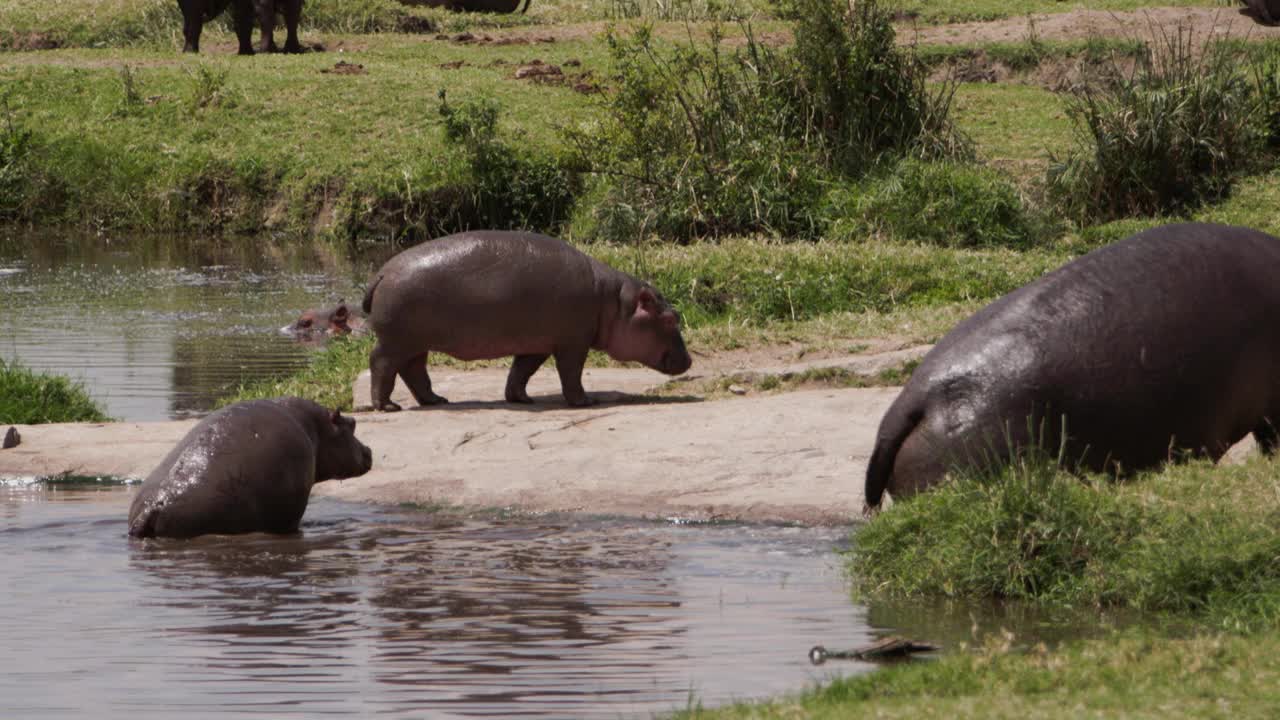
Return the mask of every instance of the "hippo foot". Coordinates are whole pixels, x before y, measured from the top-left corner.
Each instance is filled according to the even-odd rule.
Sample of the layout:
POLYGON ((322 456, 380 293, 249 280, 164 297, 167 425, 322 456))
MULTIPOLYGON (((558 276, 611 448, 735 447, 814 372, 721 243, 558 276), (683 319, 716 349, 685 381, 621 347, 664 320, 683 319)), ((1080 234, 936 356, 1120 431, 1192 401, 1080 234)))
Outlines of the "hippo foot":
POLYGON ((9 449, 20 444, 21 440, 21 436, 20 435, 15 427, 10 427, 4 435, 3 437, 3 441, 0 441, 0 448, 5 449, 9 449))
POLYGON ((449 400, 442 396, 433 393, 419 402, 419 406, 422 407, 437 405, 448 404, 449 400))
POLYGON ((505 395, 506 402, 520 404, 533 404, 534 402, 532 398, 528 395, 526 391, 514 392, 509 391, 505 395))
POLYGON ((399 404, 389 401, 384 401, 377 405, 377 409, 383 412, 397 412, 403 410, 399 404))
POLYGON ((569 407, 589 407, 597 405, 600 402, 596 399, 586 395, 584 395, 580 398, 566 398, 566 401, 569 407))

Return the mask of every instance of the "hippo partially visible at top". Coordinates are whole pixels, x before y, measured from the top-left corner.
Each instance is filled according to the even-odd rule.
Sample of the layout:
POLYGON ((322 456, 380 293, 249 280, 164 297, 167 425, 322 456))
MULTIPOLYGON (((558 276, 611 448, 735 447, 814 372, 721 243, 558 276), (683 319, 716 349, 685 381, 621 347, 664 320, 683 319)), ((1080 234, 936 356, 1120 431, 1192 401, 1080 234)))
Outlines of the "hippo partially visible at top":
POLYGON ((436 350, 466 361, 515 356, 506 384, 505 397, 508 402, 530 403, 526 383, 548 357, 554 356, 566 403, 575 407, 593 404, 580 382, 589 349, 601 350, 617 360, 639 362, 661 372, 678 376, 693 364, 681 335, 679 315, 652 285, 610 267, 556 238, 528 232, 472 231, 424 242, 389 259, 374 276, 362 304, 378 340, 370 356, 371 394, 375 409, 393 412, 401 408, 389 399, 398 373, 420 406, 448 402, 433 391, 426 365, 427 353, 436 350))
POLYGON ((209 414, 188 433, 146 479, 130 506, 128 534, 137 538, 160 537, 186 538, 211 533, 229 534, 252 532, 288 533, 296 531, 307 506, 312 485, 320 481, 361 476, 372 468, 372 451, 354 436, 355 420, 298 397, 241 402, 209 414))
POLYGON ((1280 407, 1280 239, 1246 228, 1191 222, 1154 228, 1087 254, 988 305, 955 327, 926 355, 881 422, 865 480, 867 511, 875 510, 886 491, 896 498, 930 487, 951 469, 1007 459, 1012 451, 1037 443, 1088 470, 1129 472, 1152 467, 1187 454, 1218 459, 1235 443, 1252 431, 1262 452, 1275 451, 1280 407))

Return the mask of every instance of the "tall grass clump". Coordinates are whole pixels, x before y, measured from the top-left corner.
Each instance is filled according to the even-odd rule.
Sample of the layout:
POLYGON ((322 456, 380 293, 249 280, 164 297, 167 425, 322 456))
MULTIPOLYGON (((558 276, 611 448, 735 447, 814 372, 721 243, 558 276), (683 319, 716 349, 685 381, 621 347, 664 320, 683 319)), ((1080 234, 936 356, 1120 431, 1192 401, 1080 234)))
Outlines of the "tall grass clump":
POLYGON ((832 224, 828 237, 847 240, 872 238, 897 239, 955 248, 1001 247, 1028 248, 1040 233, 1039 223, 1029 214, 1017 189, 1006 177, 994 170, 970 163, 930 162, 908 159, 897 164, 886 172, 874 174, 861 183, 840 188, 830 194, 832 224))
POLYGON ((1066 606, 1108 607, 1183 614, 1229 629, 1275 625, 1280 619, 1280 534, 1274 529, 1280 506, 1275 464, 1262 458, 1241 467, 1216 467, 1206 462, 1195 462, 1143 475, 1126 484, 1100 477, 1081 478, 1060 470, 1057 462, 1041 453, 1027 452, 995 470, 961 473, 945 486, 893 505, 857 533, 850 560, 858 591, 866 595, 935 596, 975 599, 1016 599, 1066 606))
POLYGON ((498 126, 500 107, 495 101, 485 98, 468 100, 456 105, 450 104, 443 89, 440 93, 439 113, 443 119, 446 143, 462 152, 468 177, 463 186, 470 206, 468 226, 482 228, 505 228, 553 231, 568 217, 579 192, 580 180, 557 155, 549 153, 526 153, 499 137, 498 126))
POLYGON ((1053 160, 1047 178, 1047 191, 1065 216, 1082 223, 1103 222, 1129 216, 1181 213, 1226 195, 1237 177, 1265 153, 1266 133, 1260 110, 1258 83, 1252 82, 1246 69, 1250 56, 1235 44, 1211 41, 1198 48, 1188 30, 1157 37, 1145 55, 1127 72, 1114 62, 1069 92, 1065 111, 1075 126, 1076 144, 1063 158, 1053 160))
POLYGON ((786 0, 781 14, 794 23, 795 47, 777 51, 756 40, 748 25, 744 47, 727 49, 715 27, 708 43, 661 45, 645 27, 628 38, 609 36, 616 91, 605 100, 600 123, 569 134, 594 178, 592 210, 576 224, 582 234, 627 241, 647 232, 678 240, 757 232, 794 238, 814 238, 825 230, 824 198, 832 184, 863 176, 887 157, 967 157, 969 145, 948 119, 952 86, 945 83, 937 91, 926 86, 927 68, 911 52, 895 45, 890 13, 871 0, 851 6, 839 0, 786 0))
POLYGON ((62 376, 37 373, 16 362, 0 359, 0 424, 37 424, 67 422, 92 422, 109 420, 104 412, 89 396, 82 385, 62 376))

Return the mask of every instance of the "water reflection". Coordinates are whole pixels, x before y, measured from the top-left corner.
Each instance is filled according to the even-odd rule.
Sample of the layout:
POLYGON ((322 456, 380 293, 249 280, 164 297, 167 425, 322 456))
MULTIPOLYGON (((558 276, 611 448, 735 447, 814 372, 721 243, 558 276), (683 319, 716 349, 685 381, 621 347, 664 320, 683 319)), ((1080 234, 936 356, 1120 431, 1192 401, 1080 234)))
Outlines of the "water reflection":
POLYGON ((256 716, 346 714, 448 717, 642 717, 684 706, 690 695, 705 705, 796 690, 833 674, 867 669, 855 663, 810 667, 805 654, 812 644, 855 645, 872 637, 860 609, 850 605, 834 546, 844 535, 839 529, 687 527, 599 520, 480 520, 383 510, 318 498, 311 504, 300 535, 281 537, 259 535, 189 541, 131 541, 124 535, 128 503, 135 489, 0 485, 1 605, 0 718, 66 715, 170 717, 215 707, 256 716))
POLYGON ((254 240, 215 241, 153 236, 124 239, 45 234, 0 237, 0 356, 17 359, 34 368, 64 373, 83 381, 113 416, 133 420, 163 419, 207 411, 214 400, 242 381, 291 371, 304 364, 308 350, 275 332, 306 308, 355 295, 378 257, 352 261, 323 248, 300 248, 254 240))

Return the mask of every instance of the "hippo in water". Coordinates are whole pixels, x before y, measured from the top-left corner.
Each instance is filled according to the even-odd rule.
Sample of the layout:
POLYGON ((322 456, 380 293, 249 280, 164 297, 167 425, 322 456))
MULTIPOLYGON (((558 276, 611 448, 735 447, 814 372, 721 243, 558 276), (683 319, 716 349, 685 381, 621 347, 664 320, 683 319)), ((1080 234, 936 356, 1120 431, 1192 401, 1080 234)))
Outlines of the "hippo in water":
POLYGON ((289 533, 297 530, 315 482, 359 476, 371 470, 371 450, 354 437, 355 421, 303 398, 288 398, 248 401, 227 406, 207 416, 188 433, 148 477, 131 504, 128 534, 134 537, 190 537, 210 533, 227 534, 253 532, 289 533))
POLYGON ((1231 446, 1252 431, 1262 452, 1272 453, 1278 440, 1273 422, 1280 415, 1280 239, 1246 228, 1194 223, 1158 227, 1094 251, 993 302, 954 328, 927 354, 881 422, 864 484, 868 512, 878 507, 886 490, 897 499, 936 484, 951 467, 1007 459, 1012 449, 1038 443, 1088 470, 1124 473, 1155 466, 1184 454, 1219 459, 1231 446))
POLYGON ((436 350, 467 361, 515 355, 504 394, 508 402, 530 403, 526 383, 548 357, 555 357, 565 401, 575 407, 594 404, 582 387, 581 376, 589 349, 601 350, 618 360, 640 362, 663 373, 679 375, 693 364, 681 335, 679 316, 657 290, 649 284, 585 255, 561 240, 529 232, 475 231, 452 235, 418 245, 391 258, 375 275, 362 303, 378 341, 370 355, 371 395, 376 410, 395 411, 401 408, 389 399, 398 373, 420 406, 448 402, 433 392, 426 366, 427 353, 436 350))
POLYGON ((299 340, 316 340, 328 337, 352 334, 362 334, 367 331, 364 318, 352 312, 344 301, 340 300, 336 306, 325 308, 314 308, 303 311, 294 322, 281 328, 280 332, 294 337, 299 340))

